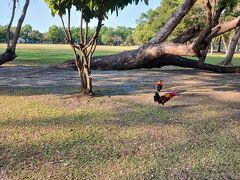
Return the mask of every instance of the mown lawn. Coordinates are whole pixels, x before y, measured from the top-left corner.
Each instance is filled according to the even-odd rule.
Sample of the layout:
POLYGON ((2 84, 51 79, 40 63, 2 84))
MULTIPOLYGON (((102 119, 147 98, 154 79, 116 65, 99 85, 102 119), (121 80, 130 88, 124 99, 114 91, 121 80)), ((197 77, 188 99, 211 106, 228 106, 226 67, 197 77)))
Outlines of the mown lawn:
POLYGON ((214 102, 205 104, 170 106, 163 108, 139 104, 135 102, 127 101, 123 98, 119 99, 100 97, 90 99, 82 97, 82 99, 73 94, 59 96, 40 91, 36 92, 28 88, 1 92, 0 101, 1 112, 0 117, 0 179, 193 179, 240 179, 240 129, 239 118, 234 114, 230 103, 222 104, 214 102))
MULTIPOLYGON (((26 65, 37 65, 52 64, 56 64, 64 62, 64 61, 72 59, 73 57, 72 51, 69 45, 64 45, 44 44, 18 44, 17 49, 17 54, 18 56, 14 63, 26 65)), ((96 52, 93 56, 100 56, 109 55, 120 52, 126 50, 136 49, 138 47, 136 46, 98 46, 96 52)), ((209 54, 207 59, 206 62, 212 64, 217 64, 221 62, 225 57, 225 54, 215 54, 213 55, 209 54)), ((236 65, 240 66, 240 54, 236 54, 232 62, 235 66, 236 65)), ((5 44, 0 44, 0 52, 4 51, 5 44)))
MULTIPOLYGON (((69 60, 73 58, 73 53, 70 46, 68 45, 45 44, 44 44, 18 44, 17 47, 17 53, 18 57, 17 58, 14 62, 18 64, 34 65, 55 64, 61 63, 68 60, 69 60)), ((100 56, 109 55, 120 52, 126 50, 130 50, 136 48, 135 46, 131 47, 125 46, 115 47, 117 46, 98 46, 96 52, 93 56, 100 56)), ((0 52, 4 51, 5 44, 0 44, 0 52)))

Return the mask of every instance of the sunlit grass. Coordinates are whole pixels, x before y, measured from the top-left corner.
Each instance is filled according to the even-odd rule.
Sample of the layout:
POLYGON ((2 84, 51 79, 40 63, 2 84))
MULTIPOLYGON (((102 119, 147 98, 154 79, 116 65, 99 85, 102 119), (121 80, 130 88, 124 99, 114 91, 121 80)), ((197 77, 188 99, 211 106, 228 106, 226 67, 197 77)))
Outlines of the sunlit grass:
MULTIPOLYGON (((52 64, 56 64, 64 62, 68 60, 73 59, 73 54, 71 49, 69 45, 49 44, 18 44, 17 47, 17 54, 18 56, 14 63, 25 65, 37 65, 52 64)), ((137 48, 137 46, 97 46, 96 52, 95 52, 94 56, 102 56, 109 55, 117 53, 128 50, 132 50, 137 48)), ((214 55, 209 54, 207 58, 206 62, 212 64, 218 64, 225 58, 225 54, 212 54, 214 55)), ((235 54, 234 58, 232 62, 235 66, 236 65, 240 66, 240 54, 235 54)), ((0 44, 0 51, 2 52, 6 46, 5 44, 0 44)), ((195 59, 197 58, 192 58, 195 59)))
MULTIPOLYGON (((73 59, 73 53, 71 48, 69 45, 55 44, 18 44, 17 47, 17 59, 13 62, 15 63, 25 65, 37 65, 52 64, 56 64, 60 63, 73 59)), ((135 46, 98 46, 94 55, 95 56, 101 56, 114 54, 119 52, 133 49, 138 48, 135 46)), ((6 45, 4 44, 0 44, 0 52, 3 52, 6 45)))

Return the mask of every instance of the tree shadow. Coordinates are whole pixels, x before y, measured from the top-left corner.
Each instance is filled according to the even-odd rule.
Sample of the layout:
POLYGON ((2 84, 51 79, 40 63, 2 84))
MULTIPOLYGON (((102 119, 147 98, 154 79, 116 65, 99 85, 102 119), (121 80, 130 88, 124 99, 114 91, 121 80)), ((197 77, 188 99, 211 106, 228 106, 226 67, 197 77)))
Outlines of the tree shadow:
MULTIPOLYGON (((209 90, 214 91, 233 91, 238 92, 240 91, 239 74, 219 74, 206 72, 193 69, 162 69, 141 69, 137 70, 117 71, 105 71, 97 70, 93 71, 93 85, 96 96, 109 96, 124 95, 147 94, 154 92, 154 83, 160 79, 164 79, 164 90, 170 91, 172 87, 181 93, 195 91, 208 92, 209 90)), ((0 69, 0 95, 7 95, 11 96, 20 95, 24 96, 33 95, 56 94, 64 95, 77 93, 80 92, 80 82, 76 72, 68 70, 49 68, 51 67, 4 67, 0 69)))
MULTIPOLYGON (((2 154, 0 166, 3 170, 8 169, 9 172, 19 170, 20 167, 28 171, 31 166, 37 169, 42 166, 48 166, 50 172, 53 167, 58 172, 57 166, 64 166, 63 164, 67 162, 73 163, 72 165, 82 170, 86 167, 94 167, 100 164, 103 165, 121 159, 138 157, 138 152, 136 152, 124 155, 126 152, 134 150, 137 142, 139 146, 150 145, 154 143, 163 143, 158 140, 151 139, 151 133, 143 135, 146 139, 139 141, 140 133, 136 139, 130 141, 126 138, 120 137, 114 140, 109 137, 111 133, 119 133, 125 130, 130 132, 133 129, 148 127, 156 128, 161 127, 180 127, 185 130, 190 138, 185 144, 181 142, 170 144, 160 151, 152 150, 161 161, 162 153, 176 153, 177 156, 184 155, 186 148, 190 151, 193 145, 198 148, 206 147, 208 142, 203 141, 225 129, 229 123, 239 122, 239 114, 232 112, 228 114, 223 113, 215 116, 209 115, 206 119, 203 118, 198 121, 192 116, 186 116, 200 111, 206 109, 198 105, 175 105, 167 107, 147 107, 141 104, 130 104, 126 111, 121 111, 121 109, 114 109, 114 113, 110 113, 102 116, 101 112, 93 113, 90 111, 83 113, 72 115, 61 116, 52 118, 40 118, 29 121, 24 119, 16 119, 0 122, 0 126, 4 128, 26 128, 37 127, 37 129, 55 127, 68 129, 73 132, 69 137, 52 141, 50 138, 48 141, 20 144, 6 144, 3 142, 0 146, 0 150, 2 154), (89 134, 85 135, 86 134, 76 133, 82 127, 87 127, 89 134)), ((219 110, 220 106, 223 110, 220 101, 217 107, 212 106, 208 107, 213 110, 219 110)), ((150 161, 149 157, 153 154, 151 150, 145 158, 147 158, 146 162, 150 161)), ((169 167, 171 164, 163 164, 163 166, 169 167)), ((172 157, 164 157, 169 159, 169 163, 172 157)), ((186 175, 187 172, 182 172, 182 175, 186 175)), ((146 177, 150 172, 146 171, 146 177)), ((227 151, 229 147, 224 147, 227 151)), ((93 168, 88 173, 94 170, 93 168)))

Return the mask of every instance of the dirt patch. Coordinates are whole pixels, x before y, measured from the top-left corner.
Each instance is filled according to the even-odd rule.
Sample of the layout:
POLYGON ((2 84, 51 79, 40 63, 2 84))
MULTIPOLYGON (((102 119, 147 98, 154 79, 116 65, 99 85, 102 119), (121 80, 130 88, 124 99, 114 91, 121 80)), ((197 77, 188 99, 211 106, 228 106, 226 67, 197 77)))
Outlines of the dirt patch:
MULTIPOLYGON (((98 97, 106 96, 105 100, 99 99, 99 104, 110 104, 120 100, 129 101, 146 104, 153 104, 152 95, 154 93, 153 84, 156 81, 160 79, 164 80, 164 86, 163 91, 168 91, 176 88, 178 96, 167 104, 167 106, 188 104, 209 103, 216 101, 230 102, 239 103, 240 95, 240 74, 221 74, 211 73, 189 69, 172 70, 152 69, 142 69, 140 70, 116 71, 93 71, 93 84, 96 95, 98 97)), ((68 70, 50 68, 48 67, 35 67, 12 66, 0 68, 0 87, 1 95, 14 95, 19 90, 26 91, 26 96, 29 91, 34 91, 30 94, 43 95, 51 94, 62 95, 68 95, 68 98, 72 98, 71 105, 74 106, 79 106, 79 98, 76 97, 80 88, 80 82, 76 72, 68 70)), ((92 99, 82 98, 82 102, 91 104, 92 99)))

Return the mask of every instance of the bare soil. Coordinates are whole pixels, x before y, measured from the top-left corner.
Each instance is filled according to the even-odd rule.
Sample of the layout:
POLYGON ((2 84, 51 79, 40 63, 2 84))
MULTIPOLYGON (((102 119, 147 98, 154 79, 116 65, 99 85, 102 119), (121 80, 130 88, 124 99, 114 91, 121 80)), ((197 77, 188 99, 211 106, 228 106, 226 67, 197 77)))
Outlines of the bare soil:
MULTIPOLYGON (((240 74, 220 74, 201 71, 190 69, 142 69, 140 70, 116 71, 101 71, 99 70, 93 71, 93 83, 95 94, 95 96, 105 96, 108 98, 123 99, 145 104, 153 104, 154 82, 160 79, 164 80, 164 86, 163 91, 168 91, 172 89, 177 90, 177 97, 168 103, 167 106, 206 103, 220 102, 240 103, 240 74)), ((1 94, 8 93, 16 93, 17 91, 26 89, 26 94, 29 89, 34 90, 34 93, 39 94, 60 94, 58 95, 78 94, 80 87, 80 82, 76 72, 71 70, 57 69, 49 67, 38 67, 16 66, 8 66, 0 68, 0 88, 1 94)), ((85 104, 86 99, 84 101, 85 104)))

